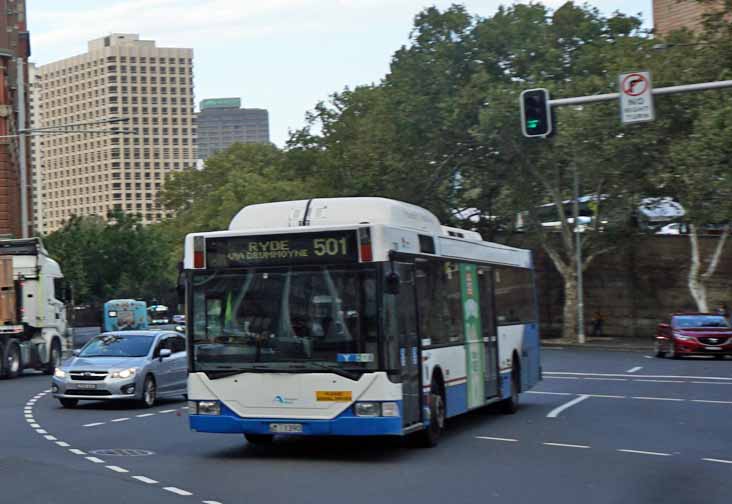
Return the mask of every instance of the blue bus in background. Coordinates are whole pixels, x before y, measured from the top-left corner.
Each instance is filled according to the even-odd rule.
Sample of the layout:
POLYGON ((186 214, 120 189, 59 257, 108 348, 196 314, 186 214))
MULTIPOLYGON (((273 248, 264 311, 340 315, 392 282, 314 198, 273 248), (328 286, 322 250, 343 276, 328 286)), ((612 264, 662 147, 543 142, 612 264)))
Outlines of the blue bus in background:
POLYGON ((104 327, 104 332, 127 330, 139 330, 148 328, 148 324, 147 307, 145 302, 132 299, 116 299, 107 301, 104 305, 104 315, 103 319, 104 327))

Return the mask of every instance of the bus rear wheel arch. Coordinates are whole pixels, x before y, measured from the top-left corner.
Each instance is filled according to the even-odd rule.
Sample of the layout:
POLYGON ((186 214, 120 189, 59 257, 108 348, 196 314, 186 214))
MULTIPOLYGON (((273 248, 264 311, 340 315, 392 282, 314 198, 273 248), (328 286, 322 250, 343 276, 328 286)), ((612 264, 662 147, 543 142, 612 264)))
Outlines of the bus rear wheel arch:
POLYGON ((429 424, 424 430, 419 433, 420 439, 420 445, 426 447, 432 447, 437 445, 445 427, 446 415, 445 387, 441 372, 438 367, 434 373, 431 381, 429 399, 429 405, 430 419, 429 424))
POLYGON ((519 407, 519 394, 521 391, 521 363, 517 353, 515 351, 512 359, 511 382, 511 394, 509 398, 505 399, 501 402, 501 408, 503 413, 508 414, 512 414, 516 413, 519 407))

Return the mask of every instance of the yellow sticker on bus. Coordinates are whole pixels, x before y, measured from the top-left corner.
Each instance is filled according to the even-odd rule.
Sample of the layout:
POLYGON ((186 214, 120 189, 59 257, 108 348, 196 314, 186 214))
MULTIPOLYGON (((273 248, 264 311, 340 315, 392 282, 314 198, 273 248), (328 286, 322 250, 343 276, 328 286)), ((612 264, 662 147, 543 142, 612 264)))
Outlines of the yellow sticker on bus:
POLYGON ((319 401, 346 402, 352 401, 352 391, 316 391, 316 400, 319 401))

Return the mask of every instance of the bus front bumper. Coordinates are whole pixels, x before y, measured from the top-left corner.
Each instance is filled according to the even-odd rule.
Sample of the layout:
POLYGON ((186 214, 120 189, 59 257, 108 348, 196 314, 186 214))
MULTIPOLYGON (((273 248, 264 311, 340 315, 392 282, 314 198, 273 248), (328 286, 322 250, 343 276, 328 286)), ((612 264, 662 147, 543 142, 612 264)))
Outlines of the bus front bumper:
POLYGON ((402 417, 377 417, 355 416, 351 407, 334 419, 320 420, 289 418, 242 418, 229 409, 222 405, 221 415, 189 415, 190 429, 197 432, 218 433, 253 434, 276 434, 283 433, 275 430, 276 426, 287 425, 301 425, 301 432, 286 432, 287 435, 322 436, 403 436, 402 417))

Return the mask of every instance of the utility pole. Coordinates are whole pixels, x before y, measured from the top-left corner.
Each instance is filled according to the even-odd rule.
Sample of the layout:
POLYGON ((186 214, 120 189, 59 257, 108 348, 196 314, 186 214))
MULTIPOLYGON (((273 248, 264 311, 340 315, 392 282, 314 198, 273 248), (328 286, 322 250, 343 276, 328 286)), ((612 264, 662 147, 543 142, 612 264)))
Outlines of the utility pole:
POLYGON ((575 253, 576 269, 578 297, 577 310, 577 333, 578 343, 585 344, 584 304, 583 281, 581 238, 579 227, 579 177, 576 162, 572 161, 573 177, 573 212, 575 243, 575 253))
MULTIPOLYGON (((26 145, 27 138, 22 135, 18 137, 19 153, 19 169, 21 217, 21 238, 29 238, 28 200, 27 159, 26 145)), ((17 128, 19 132, 26 130, 26 111, 25 90, 24 67, 23 58, 16 58, 17 70, 17 93, 18 110, 17 115, 18 123, 17 128)))

